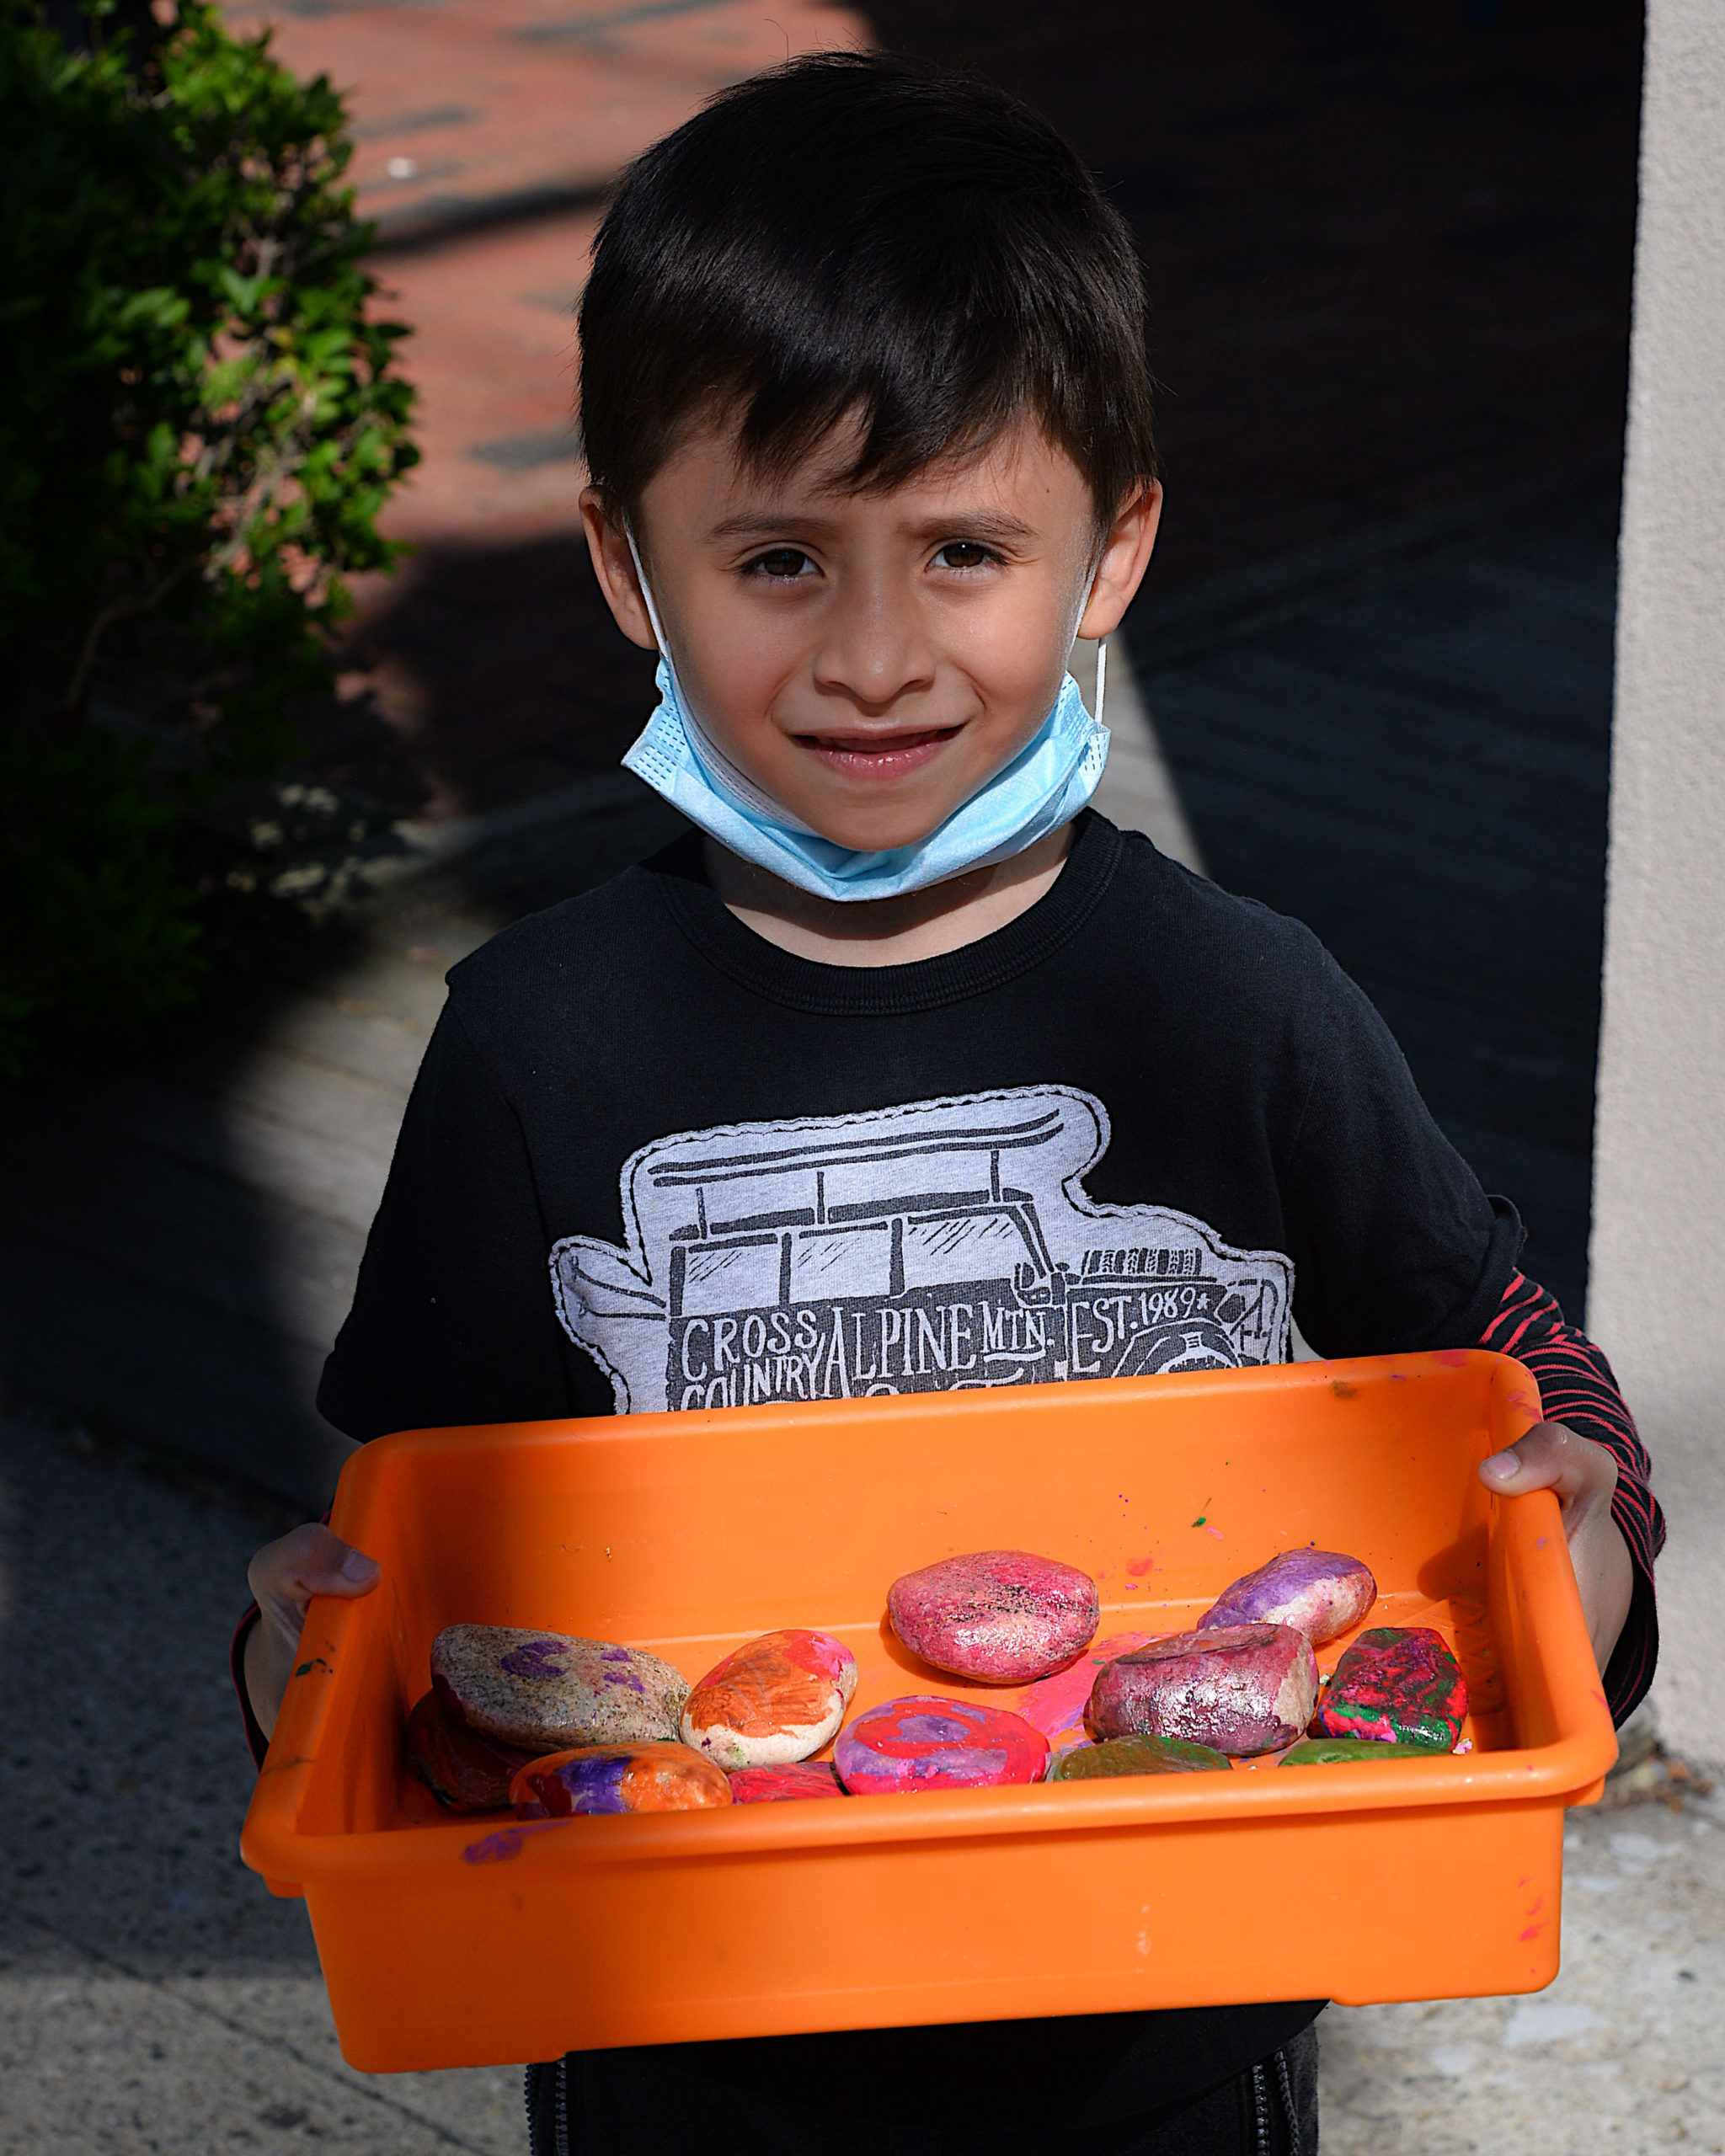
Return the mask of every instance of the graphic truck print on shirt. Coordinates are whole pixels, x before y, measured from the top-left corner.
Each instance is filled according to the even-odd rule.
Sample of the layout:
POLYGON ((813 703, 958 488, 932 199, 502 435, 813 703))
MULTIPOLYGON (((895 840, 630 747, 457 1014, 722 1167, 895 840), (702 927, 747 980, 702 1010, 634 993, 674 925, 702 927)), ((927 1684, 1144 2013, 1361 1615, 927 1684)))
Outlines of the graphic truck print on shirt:
POLYGON ((1099 1206, 1087 1197, 1081 1179, 1107 1150, 1110 1125, 1102 1102, 1077 1088, 1038 1086, 907 1103, 845 1116, 746 1123, 681 1133, 644 1145, 624 1164, 620 1185, 628 1247, 581 1235, 559 1241, 550 1258, 557 1309, 564 1330, 610 1375, 619 1413, 1087 1379, 1281 1361, 1287 1353, 1292 1263, 1281 1253, 1233 1250, 1200 1220, 1156 1205, 1099 1206))

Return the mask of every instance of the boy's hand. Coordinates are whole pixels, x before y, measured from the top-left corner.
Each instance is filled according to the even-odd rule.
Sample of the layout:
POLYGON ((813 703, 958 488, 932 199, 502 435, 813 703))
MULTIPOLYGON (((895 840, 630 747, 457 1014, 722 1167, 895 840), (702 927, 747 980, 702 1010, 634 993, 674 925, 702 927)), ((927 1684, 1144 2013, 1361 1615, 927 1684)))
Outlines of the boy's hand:
POLYGON ((311 1598, 321 1594, 356 1598, 372 1592, 382 1576, 377 1561, 349 1545, 321 1524, 307 1524, 259 1550, 248 1566, 248 1581, 262 1616, 245 1642, 244 1675, 253 1709, 266 1736, 273 1732, 311 1598))
POLYGON ((1529 1430, 1514 1445, 1487 1459, 1478 1470, 1482 1481, 1501 1495, 1515 1496, 1548 1487, 1559 1497, 1562 1521, 1598 1668, 1604 1673, 1628 1615, 1634 1575, 1628 1548, 1610 1511, 1618 1476, 1617 1463, 1606 1449, 1557 1422, 1545 1422, 1529 1430))

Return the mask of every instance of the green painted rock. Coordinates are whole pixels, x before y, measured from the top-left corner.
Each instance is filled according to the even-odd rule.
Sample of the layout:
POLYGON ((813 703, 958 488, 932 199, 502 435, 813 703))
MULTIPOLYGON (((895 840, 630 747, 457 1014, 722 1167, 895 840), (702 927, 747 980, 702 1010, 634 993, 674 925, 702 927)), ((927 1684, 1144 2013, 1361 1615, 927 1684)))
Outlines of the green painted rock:
POLYGON ((1225 1770, 1231 1765, 1226 1754, 1204 1745, 1173 1739, 1130 1736, 1072 1748, 1057 1755, 1045 1778, 1050 1781, 1225 1770))
POLYGON ((1386 1758, 1418 1757, 1429 1759, 1438 1755, 1437 1748, 1427 1745, 1343 1737, 1323 1737, 1303 1740, 1292 1747, 1278 1763, 1279 1766, 1311 1766, 1386 1758))

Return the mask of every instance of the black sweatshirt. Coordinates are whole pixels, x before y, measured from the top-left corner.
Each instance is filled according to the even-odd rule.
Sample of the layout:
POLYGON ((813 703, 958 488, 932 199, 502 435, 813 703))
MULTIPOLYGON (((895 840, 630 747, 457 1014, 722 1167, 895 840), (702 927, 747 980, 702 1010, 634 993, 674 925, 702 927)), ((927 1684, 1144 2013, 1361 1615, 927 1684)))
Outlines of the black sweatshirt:
MULTIPOLYGON (((1291 1321, 1325 1357, 1479 1345, 1514 1348, 1569 1425, 1611 1448, 1621 1470, 1616 1513, 1636 1561, 1635 1604, 1607 1684, 1620 1719, 1650 1681, 1655 1641, 1651 1563, 1662 1533, 1639 1444, 1602 1358, 1515 1267, 1522 1230, 1511 1205, 1488 1197, 1434 1124, 1382 1020, 1304 926, 1219 889, 1087 813, 1060 878, 1040 902, 996 933, 941 958, 881 969, 830 967, 780 952, 739 923, 710 889, 692 837, 598 889, 511 926, 460 966, 414 1092, 349 1317, 326 1369, 319 1407, 355 1438, 397 1429, 1230 1366, 1286 1358, 1291 1321)), ((1176 2102, 1274 2050, 1317 2010, 1313 2004, 816 2039, 850 2088, 940 2079, 985 2088, 1009 2057, 1012 2116, 1088 2126, 1176 2102)), ((775 2044, 703 2047, 715 2076, 772 2086, 788 2068, 775 2044)))

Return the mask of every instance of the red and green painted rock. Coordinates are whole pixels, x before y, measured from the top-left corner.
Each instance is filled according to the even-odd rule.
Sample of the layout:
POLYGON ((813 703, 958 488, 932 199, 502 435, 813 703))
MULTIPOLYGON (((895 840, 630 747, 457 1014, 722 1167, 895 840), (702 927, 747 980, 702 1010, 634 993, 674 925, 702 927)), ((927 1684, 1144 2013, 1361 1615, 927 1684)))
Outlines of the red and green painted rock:
POLYGON ((888 1611, 894 1631, 911 1651, 934 1668, 986 1684, 1023 1684, 1046 1677, 1076 1660, 1093 1637, 1100 1614, 1098 1590, 1091 1577, 1075 1566, 1021 1550, 996 1550, 953 1556, 900 1577, 889 1590, 888 1611))
POLYGON ((842 1641, 823 1631, 791 1629, 772 1632, 735 1649, 697 1684, 683 1708, 680 1725, 682 1741, 707 1754, 727 1770, 783 1765, 806 1759, 835 1736, 857 1681, 855 1658, 842 1641))
POLYGON ((445 1709, 469 1727, 499 1742, 532 1753, 568 1748, 675 1737, 689 1688, 681 1673, 651 1654, 615 1643, 516 1627, 457 1625, 438 1634, 430 1659, 434 1686, 445 1709))
POLYGON ((406 1726, 405 1751, 409 1769, 448 1807, 459 1812, 506 1808, 512 1777, 533 1755, 521 1749, 504 1746, 471 1730, 447 1713, 434 1691, 426 1693, 414 1708, 406 1726))
POLYGON ((1388 1758, 1417 1757, 1429 1759, 1434 1756, 1434 1748, 1427 1745, 1380 1742, 1351 1737, 1306 1738, 1293 1746, 1278 1762, 1279 1768, 1370 1762, 1388 1758))
POLYGON ((1468 1707, 1466 1684, 1456 1659, 1439 1634, 1429 1627, 1375 1627, 1365 1631, 1343 1652, 1316 1715, 1315 1733, 1332 1737, 1352 1737, 1448 1751, 1457 1742, 1468 1707))
POLYGON ((1187 1632, 1157 1640, 1110 1662, 1096 1678, 1087 1719, 1097 1738, 1148 1735, 1208 1746, 1231 1756, 1247 1756, 1278 1748, 1301 1736, 1316 1700, 1318 1676, 1311 1645, 1304 1634, 1291 1626, 1263 1624, 1187 1632))
POLYGON ((762 1803, 843 1797, 847 1793, 830 1763, 806 1761, 779 1766, 749 1767, 730 1774, 732 1801, 736 1804, 762 1803))
POLYGON ((678 1742, 652 1741, 625 1745, 589 1747, 563 1750, 531 1762, 515 1774, 510 1798, 517 1816, 527 1819, 558 1818, 586 1814, 647 1813, 728 1806, 733 1801, 729 1779, 712 1761, 678 1742))
POLYGON ((1259 1623, 1284 1624, 1302 1631, 1316 1646, 1339 1636, 1363 1620, 1377 1597, 1374 1576, 1361 1561, 1342 1554, 1307 1548, 1284 1551, 1228 1587, 1198 1624, 1200 1630, 1259 1623))
POLYGON ((1048 1741, 1021 1716, 948 1696, 913 1695, 892 1700, 861 1715, 840 1736, 835 1748, 835 1764, 846 1791, 854 1796, 1034 1783, 1042 1778, 1049 1758, 1048 1741))
POLYGON ((1229 1757, 1211 1747, 1157 1737, 1131 1736, 1082 1745, 1058 1753, 1051 1762, 1046 1777, 1050 1782, 1231 1769, 1229 1757))

